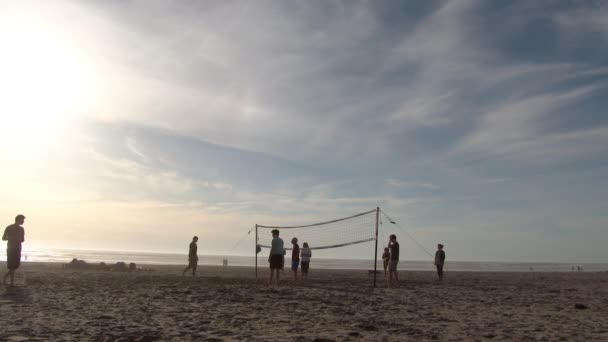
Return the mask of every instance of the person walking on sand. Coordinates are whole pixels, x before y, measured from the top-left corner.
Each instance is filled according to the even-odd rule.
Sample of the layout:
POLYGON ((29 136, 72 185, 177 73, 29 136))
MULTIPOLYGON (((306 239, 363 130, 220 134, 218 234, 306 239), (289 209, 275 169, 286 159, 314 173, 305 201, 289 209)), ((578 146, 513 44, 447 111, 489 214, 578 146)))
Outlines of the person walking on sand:
POLYGON ((307 278, 310 263, 310 259, 312 255, 312 253, 307 242, 303 242, 303 247, 300 252, 301 260, 302 278, 305 279, 307 278))
POLYGON ((399 244, 395 234, 391 234, 389 238, 389 243, 388 245, 390 257, 389 258, 389 263, 388 267, 389 271, 389 277, 387 281, 387 287, 397 287, 399 281, 398 276, 397 267, 399 260, 399 244))
POLYGON ((295 236, 291 241, 293 247, 292 248, 292 263, 291 268, 294 274, 294 281, 297 281, 297 272, 299 267, 300 259, 300 249, 298 243, 297 245, 298 240, 295 236))
POLYGON ((386 278, 388 267, 390 255, 390 252, 388 247, 386 248, 384 248, 384 252, 382 256, 384 272, 386 278))
POLYGON ((182 276, 186 274, 187 271, 191 269, 193 278, 196 274, 197 265, 198 261, 197 250, 197 245, 198 237, 194 236, 189 246, 188 265, 184 270, 182 274, 182 276))
POLYGON ((280 286, 279 285, 279 271, 283 268, 284 256, 284 245, 283 240, 279 237, 279 233, 280 233, 278 229, 273 229, 271 233, 273 237, 271 244, 271 248, 269 256, 268 261, 270 265, 270 277, 269 286, 273 286, 273 281, 274 273, 276 273, 276 287, 280 286))
POLYGON ((438 250, 436 251, 434 263, 436 267, 439 280, 440 281, 444 280, 443 279, 443 268, 445 260, 445 253, 443 250, 444 245, 442 244, 438 244, 438 250))
POLYGON ((7 265, 8 271, 3 279, 3 284, 6 284, 6 280, 10 277, 10 286, 14 286, 14 271, 20 267, 22 243, 24 242, 24 229, 22 226, 25 220, 25 216, 20 214, 15 217, 15 223, 11 225, 7 226, 2 237, 2 241, 7 241, 7 265))

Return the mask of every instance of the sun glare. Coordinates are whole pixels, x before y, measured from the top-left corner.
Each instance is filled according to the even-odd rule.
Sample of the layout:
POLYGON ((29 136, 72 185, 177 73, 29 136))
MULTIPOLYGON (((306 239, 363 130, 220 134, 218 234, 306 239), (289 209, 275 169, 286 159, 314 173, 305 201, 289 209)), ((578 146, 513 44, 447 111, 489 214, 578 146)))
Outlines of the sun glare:
POLYGON ((66 123, 85 107, 91 98, 91 83, 86 65, 78 52, 61 34, 39 20, 14 16, 2 20, 0 28, 0 124, 3 130, 0 139, 3 147, 13 150, 19 150, 48 143, 52 140, 61 138, 61 131, 66 123))

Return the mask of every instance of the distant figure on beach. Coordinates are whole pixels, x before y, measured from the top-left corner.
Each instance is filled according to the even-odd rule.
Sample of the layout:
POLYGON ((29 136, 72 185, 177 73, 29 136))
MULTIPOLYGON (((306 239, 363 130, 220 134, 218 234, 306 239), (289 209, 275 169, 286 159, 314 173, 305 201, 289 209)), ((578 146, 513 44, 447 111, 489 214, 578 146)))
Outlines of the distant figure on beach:
POLYGON ((292 263, 291 268, 294 274, 294 280, 297 280, 297 272, 299 267, 300 259, 300 249, 298 243, 297 244, 298 240, 295 236, 291 241, 292 245, 292 263))
POLYGON ((390 257, 388 266, 389 272, 389 277, 387 281, 387 287, 397 287, 399 279, 398 278, 397 266, 399 261, 399 244, 395 234, 391 234, 389 238, 389 243, 388 245, 390 257))
POLYGON ((187 267, 183 271, 182 275, 185 275, 187 271, 191 269, 193 278, 196 274, 197 265, 198 261, 197 250, 197 245, 198 237, 194 236, 192 241, 189 246, 189 254, 188 259, 189 263, 187 267))
POLYGON ((268 260, 270 265, 270 277, 269 286, 272 286, 273 282, 274 273, 276 273, 276 286, 279 287, 279 272, 283 267, 285 250, 283 240, 279 236, 279 229, 273 229, 271 233, 273 237, 271 244, 271 248, 268 260))
POLYGON ((24 242, 24 229, 22 226, 25 220, 25 216, 20 214, 15 217, 15 223, 6 227, 2 239, 3 241, 7 241, 7 265, 8 271, 3 280, 3 284, 6 284, 7 277, 10 277, 10 286, 14 286, 14 271, 20 267, 22 243, 24 242))
POLYGON ((445 253, 443 250, 444 245, 442 244, 438 244, 438 250, 436 251, 434 263, 437 269, 437 273, 438 275, 439 281, 443 281, 443 268, 445 260, 445 253))
POLYGON ((310 259, 312 255, 312 253, 307 242, 304 242, 300 253, 301 259, 301 263, 302 275, 303 279, 306 279, 307 277, 310 263, 310 259))
POLYGON ((385 249, 384 247, 384 252, 382 256, 383 264, 383 265, 385 276, 387 275, 388 265, 389 264, 390 252, 388 247, 386 247, 385 249))

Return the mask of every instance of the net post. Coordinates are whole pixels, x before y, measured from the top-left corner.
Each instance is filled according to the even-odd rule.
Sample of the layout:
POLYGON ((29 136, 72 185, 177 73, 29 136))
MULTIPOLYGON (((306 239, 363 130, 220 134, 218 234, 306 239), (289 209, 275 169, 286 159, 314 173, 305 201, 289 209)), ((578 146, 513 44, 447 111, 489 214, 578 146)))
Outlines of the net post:
POLYGON ((378 206, 376 209, 376 220, 375 239, 375 245, 374 264, 374 288, 376 287, 377 267, 377 260, 378 240, 379 220, 379 212, 380 210, 378 206))
POLYGON ((256 223, 255 228, 255 255, 255 271, 256 281, 258 278, 258 264, 257 260, 258 248, 258 226, 256 223))

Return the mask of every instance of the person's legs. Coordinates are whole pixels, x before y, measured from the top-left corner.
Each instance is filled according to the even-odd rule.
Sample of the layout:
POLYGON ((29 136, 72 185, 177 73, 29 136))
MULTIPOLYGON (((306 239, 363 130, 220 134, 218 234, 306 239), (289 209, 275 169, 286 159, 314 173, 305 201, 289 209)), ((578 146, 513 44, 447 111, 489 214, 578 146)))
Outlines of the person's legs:
POLYGON ((270 271, 269 286, 272 287, 273 283, 273 277, 274 269, 272 268, 271 267, 270 271))
POLYGON ((191 268, 189 264, 183 271, 182 276, 184 276, 187 271, 191 268))
POLYGON ((195 265, 197 264, 193 265, 192 270, 192 275, 193 277, 196 276, 197 265, 195 265))
POLYGON ((297 275, 299 264, 299 260, 292 260, 292 270, 294 274, 294 281, 297 281, 297 275))
POLYGON ((440 281, 443 279, 443 265, 437 265, 438 276, 440 281))
POLYGON ((14 275, 15 269, 9 269, 9 270, 5 276, 3 282, 3 284, 6 284, 6 279, 10 277, 10 281, 9 285, 12 286, 14 286, 14 275))

